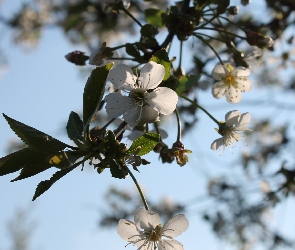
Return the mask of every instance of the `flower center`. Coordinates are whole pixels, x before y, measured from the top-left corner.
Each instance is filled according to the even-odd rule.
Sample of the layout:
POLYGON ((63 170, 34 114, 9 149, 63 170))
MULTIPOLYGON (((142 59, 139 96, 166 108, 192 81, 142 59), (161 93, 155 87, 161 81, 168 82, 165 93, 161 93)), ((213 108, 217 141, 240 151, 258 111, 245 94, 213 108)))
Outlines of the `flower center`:
POLYGON ((157 231, 153 230, 150 235, 150 241, 154 241, 155 242, 160 240, 161 238, 161 236, 157 231))
POLYGON ((227 85, 234 85, 236 81, 235 80, 235 76, 234 76, 231 74, 230 74, 225 77, 225 81, 227 85))
POLYGON ((135 89, 130 92, 129 96, 133 101, 135 103, 139 106, 145 106, 143 105, 147 104, 146 97, 148 93, 145 89, 139 88, 137 89, 135 89))

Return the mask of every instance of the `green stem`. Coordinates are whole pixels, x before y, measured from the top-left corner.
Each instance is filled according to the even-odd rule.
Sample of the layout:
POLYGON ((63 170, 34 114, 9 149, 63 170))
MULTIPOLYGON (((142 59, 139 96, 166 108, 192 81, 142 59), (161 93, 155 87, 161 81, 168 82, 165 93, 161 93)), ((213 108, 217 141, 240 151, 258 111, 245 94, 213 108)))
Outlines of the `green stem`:
POLYGON ((180 56, 178 57, 180 57, 179 61, 179 65, 178 67, 181 71, 182 59, 182 53, 183 45, 183 41, 180 41, 180 56))
POLYGON ((206 110, 201 106, 195 102, 191 100, 185 96, 183 95, 181 95, 179 96, 188 101, 195 106, 199 108, 207 114, 213 121, 219 125, 220 122, 216 119, 206 110))
POLYGON ((195 35, 204 36, 205 36, 211 39, 214 39, 223 43, 224 43, 224 40, 217 38, 213 37, 209 35, 197 32, 194 32, 195 35))
POLYGON ((123 58, 125 57, 118 58, 114 57, 110 57, 110 58, 107 59, 110 60, 134 60, 134 58, 123 58))
POLYGON ((222 65, 224 65, 224 64, 217 52, 205 39, 202 39, 204 38, 198 35, 195 34, 193 35, 199 39, 209 47, 215 54, 222 65))
POLYGON ((124 12, 132 19, 141 27, 143 27, 143 25, 131 14, 128 10, 123 7, 124 8, 119 9, 122 10, 124 12))
POLYGON ((144 204, 146 210, 150 210, 149 209, 147 202, 141 189, 135 177, 128 167, 127 168, 128 172, 135 184, 138 190, 142 200, 144 204))
POLYGON ((200 29, 213 30, 219 32, 223 32, 223 33, 231 35, 242 39, 246 39, 246 37, 240 36, 236 34, 229 32, 225 30, 219 30, 215 28, 205 27, 200 29))
POLYGON ((177 137, 177 141, 181 141, 181 122, 178 110, 177 111, 177 107, 175 110, 175 114, 177 119, 177 126, 178 132, 177 137))

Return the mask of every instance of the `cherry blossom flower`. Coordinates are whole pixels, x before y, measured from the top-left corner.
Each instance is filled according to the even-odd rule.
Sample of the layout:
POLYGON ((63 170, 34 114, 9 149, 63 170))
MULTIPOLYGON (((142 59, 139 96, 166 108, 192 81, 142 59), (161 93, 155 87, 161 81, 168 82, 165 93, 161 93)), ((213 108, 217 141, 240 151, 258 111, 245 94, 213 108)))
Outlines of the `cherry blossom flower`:
POLYGON ((160 250, 184 250, 183 245, 179 242, 173 239, 187 230, 189 223, 187 219, 184 214, 179 214, 173 217, 162 227, 160 219, 158 213, 146 210, 142 208, 137 211, 134 217, 134 222, 128 220, 122 219, 118 222, 117 232, 121 238, 137 246, 137 249, 146 250, 153 250, 157 248, 160 250))
POLYGON ((165 73, 165 68, 161 65, 154 62, 149 62, 143 66, 140 72, 140 76, 134 76, 132 69, 128 66, 123 64, 119 64, 109 72, 108 79, 118 91, 118 92, 108 94, 105 98, 106 102, 106 111, 111 118, 116 118, 122 115, 124 120, 132 127, 136 126, 139 121, 146 123, 151 123, 159 120, 159 114, 168 115, 172 113, 175 110, 178 99, 176 92, 169 88, 165 87, 157 87, 163 80, 165 73), (122 95, 122 93, 126 93, 128 95, 122 95))
POLYGON ((214 150, 219 150, 221 146, 222 147, 224 148, 228 146, 232 149, 232 144, 239 141, 240 140, 244 140, 243 132, 246 131, 252 131, 248 129, 245 127, 249 124, 251 117, 250 113, 245 113, 241 114, 241 112, 236 110, 228 112, 225 116, 225 122, 220 122, 219 127, 217 131, 222 137, 218 139, 215 140, 211 145, 211 149, 214 150))
POLYGON ((212 77, 217 81, 212 87, 212 93, 215 98, 219 99, 225 94, 227 101, 231 103, 237 103, 241 101, 242 97, 242 92, 247 92, 251 90, 252 83, 246 76, 250 75, 250 70, 244 67, 233 68, 233 66, 229 64, 225 66, 220 64, 215 66, 212 72, 212 77))

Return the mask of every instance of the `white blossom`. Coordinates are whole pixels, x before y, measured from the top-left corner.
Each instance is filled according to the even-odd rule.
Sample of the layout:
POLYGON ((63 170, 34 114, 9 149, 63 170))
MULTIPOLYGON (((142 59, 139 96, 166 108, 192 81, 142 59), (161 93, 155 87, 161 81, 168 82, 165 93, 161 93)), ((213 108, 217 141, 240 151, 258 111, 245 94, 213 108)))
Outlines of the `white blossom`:
POLYGON ((157 87, 163 80, 165 73, 165 68, 161 65, 154 62, 149 62, 143 66, 140 72, 140 76, 135 76, 132 70, 129 66, 122 64, 118 64, 115 68, 111 69, 109 74, 108 79, 118 91, 117 92, 108 94, 105 98, 106 102, 106 111, 111 118, 116 118, 122 115, 124 120, 132 127, 136 126, 139 121, 147 123, 151 123, 159 120, 159 114, 168 115, 172 113, 175 110, 178 99, 176 92, 169 88, 165 87, 157 87))
POLYGON ((219 150, 221 146, 222 147, 224 148, 228 146, 231 148, 233 143, 244 139, 243 133, 246 131, 252 131, 248 129, 245 127, 249 124, 251 117, 250 113, 245 113, 241 114, 241 112, 236 110, 228 112, 225 116, 225 122, 220 122, 219 128, 217 131, 222 137, 218 139, 215 140, 211 145, 211 149, 214 150, 219 150))
POLYGON ((237 103, 241 101, 242 97, 242 92, 247 92, 251 90, 252 82, 246 77, 250 74, 250 70, 244 67, 240 67, 234 68, 229 64, 225 66, 220 64, 215 66, 212 72, 212 77, 217 81, 212 87, 212 93, 215 98, 221 98, 224 94, 228 102, 233 103, 237 103))
POLYGON ((155 212, 149 211, 141 207, 137 212, 134 217, 134 222, 125 219, 121 219, 118 224, 117 231, 120 237, 125 240, 136 246, 138 250, 153 250, 157 248, 160 250, 182 250, 184 249, 182 244, 173 238, 183 233, 183 232, 187 230, 189 223, 187 219, 184 214, 179 214, 173 217, 162 227, 159 215, 155 212))

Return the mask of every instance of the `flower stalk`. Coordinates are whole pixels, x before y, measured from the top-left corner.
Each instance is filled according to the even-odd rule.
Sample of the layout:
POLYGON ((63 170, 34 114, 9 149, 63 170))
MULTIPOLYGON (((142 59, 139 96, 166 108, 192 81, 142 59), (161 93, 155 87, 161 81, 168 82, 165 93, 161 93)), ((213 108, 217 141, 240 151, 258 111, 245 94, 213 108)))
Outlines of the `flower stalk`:
POLYGON ((205 109, 201 106, 195 102, 191 100, 185 96, 183 95, 181 95, 179 96, 186 100, 190 102, 192 104, 200 109, 208 115, 213 121, 219 125, 219 121, 215 118, 205 109))
POLYGON ((135 177, 128 167, 126 167, 128 172, 135 184, 137 188, 143 202, 144 206, 146 210, 149 210, 149 208, 146 200, 141 188, 140 187, 135 177))

